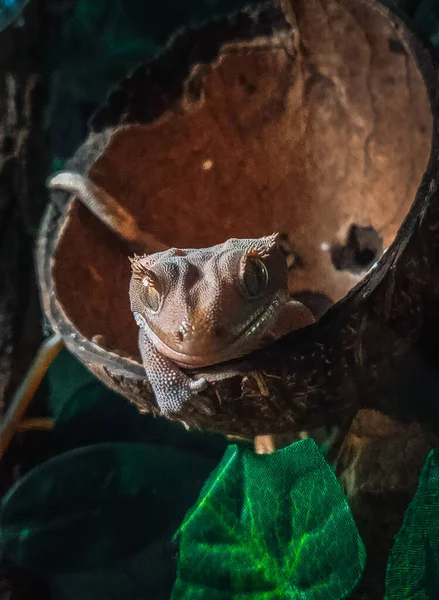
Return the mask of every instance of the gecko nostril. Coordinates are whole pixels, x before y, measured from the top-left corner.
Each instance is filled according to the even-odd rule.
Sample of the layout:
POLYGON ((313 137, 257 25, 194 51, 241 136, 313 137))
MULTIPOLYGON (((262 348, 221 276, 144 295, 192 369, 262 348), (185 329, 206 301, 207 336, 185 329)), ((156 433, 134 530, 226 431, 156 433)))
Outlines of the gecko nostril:
POLYGON ((214 332, 216 337, 219 338, 225 337, 226 333, 226 329, 223 327, 217 326, 216 328, 215 326, 214 332))
POLYGON ((178 331, 175 333, 175 337, 177 341, 178 342, 182 342, 184 338, 184 335, 182 331, 178 331))

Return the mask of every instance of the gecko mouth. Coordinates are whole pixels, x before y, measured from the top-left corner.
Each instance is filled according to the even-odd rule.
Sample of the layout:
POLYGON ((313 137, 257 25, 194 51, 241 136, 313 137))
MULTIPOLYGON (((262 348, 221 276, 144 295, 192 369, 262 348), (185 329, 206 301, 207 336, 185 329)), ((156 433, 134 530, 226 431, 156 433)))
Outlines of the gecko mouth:
MULTIPOLYGON (((277 293, 268 305, 263 306, 255 313, 251 317, 234 337, 226 339, 222 345, 212 344, 213 348, 211 352, 196 353, 185 352, 171 346, 154 331, 149 324, 145 322, 144 326, 152 342, 160 353, 184 367, 203 367, 213 365, 246 355, 262 345, 260 341, 265 332, 275 323, 286 298, 285 293, 277 293)), ((196 350, 196 342, 194 342, 194 350, 196 350)))

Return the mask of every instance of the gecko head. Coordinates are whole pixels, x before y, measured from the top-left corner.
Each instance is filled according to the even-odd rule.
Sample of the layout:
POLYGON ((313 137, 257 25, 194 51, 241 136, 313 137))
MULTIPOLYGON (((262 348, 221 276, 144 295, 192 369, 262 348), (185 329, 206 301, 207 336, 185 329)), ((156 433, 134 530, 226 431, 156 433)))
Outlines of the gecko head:
POLYGON ((231 239, 222 244, 204 249, 172 249, 131 259, 132 276, 130 286, 131 309, 136 321, 159 352, 183 366, 206 366, 241 356, 261 345, 261 340, 287 299, 287 266, 285 257, 276 244, 277 234, 265 237, 256 239, 231 239))

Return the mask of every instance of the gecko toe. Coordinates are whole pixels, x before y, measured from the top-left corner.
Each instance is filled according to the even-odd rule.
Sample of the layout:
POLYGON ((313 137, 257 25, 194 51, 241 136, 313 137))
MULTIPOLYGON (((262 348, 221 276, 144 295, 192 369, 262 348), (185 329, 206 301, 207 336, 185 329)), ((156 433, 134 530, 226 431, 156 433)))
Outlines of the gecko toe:
POLYGON ((192 392, 197 393, 203 391, 208 386, 208 382, 205 378, 201 378, 196 380, 191 380, 189 387, 192 392))

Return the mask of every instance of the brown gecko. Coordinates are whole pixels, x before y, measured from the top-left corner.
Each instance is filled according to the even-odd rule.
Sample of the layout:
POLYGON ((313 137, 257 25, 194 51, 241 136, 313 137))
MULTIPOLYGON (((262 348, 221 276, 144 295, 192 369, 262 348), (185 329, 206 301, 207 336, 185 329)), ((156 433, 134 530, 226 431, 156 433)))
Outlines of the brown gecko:
POLYGON ((103 189, 90 181, 87 176, 67 170, 53 174, 48 181, 48 187, 72 192, 106 225, 136 251, 147 252, 144 256, 131 258, 133 272, 130 285, 131 308, 139 328, 139 346, 146 374, 152 386, 158 404, 164 414, 179 411, 192 395, 203 390, 207 385, 206 379, 193 379, 184 374, 180 367, 204 367, 243 356, 290 331, 314 322, 313 314, 302 303, 289 299, 287 287, 287 260, 276 244, 277 234, 259 239, 232 239, 210 248, 181 250, 167 248, 152 235, 138 229, 135 217, 131 214, 103 189))
POLYGON ((205 378, 193 379, 182 372, 181 367, 204 367, 243 356, 292 330, 314 322, 313 314, 302 304, 289 298, 287 286, 287 266, 285 257, 276 244, 277 234, 257 239, 233 239, 209 248, 199 249, 172 249, 131 259, 132 275, 130 286, 131 309, 139 329, 139 346, 146 374, 155 394, 157 402, 163 414, 178 412, 194 393, 201 392, 207 385, 205 378))

